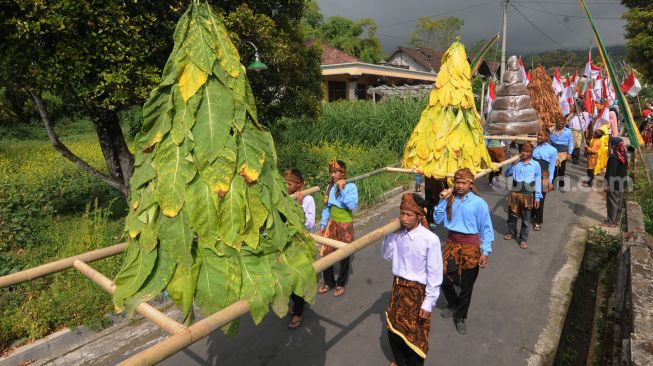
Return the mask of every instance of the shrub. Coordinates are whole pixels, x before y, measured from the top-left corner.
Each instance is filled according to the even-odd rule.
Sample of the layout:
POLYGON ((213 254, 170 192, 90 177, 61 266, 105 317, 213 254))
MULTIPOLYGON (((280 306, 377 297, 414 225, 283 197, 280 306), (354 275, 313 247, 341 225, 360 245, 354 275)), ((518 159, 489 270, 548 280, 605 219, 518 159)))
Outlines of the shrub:
POLYGON ((391 98, 379 103, 369 101, 342 101, 325 104, 320 120, 282 118, 274 127, 272 132, 278 145, 305 143, 312 145, 317 145, 323 142, 331 142, 346 141, 350 144, 369 146, 384 145, 396 153, 402 153, 405 144, 418 121, 421 113, 426 106, 427 98, 419 99, 410 98, 404 99, 391 98))

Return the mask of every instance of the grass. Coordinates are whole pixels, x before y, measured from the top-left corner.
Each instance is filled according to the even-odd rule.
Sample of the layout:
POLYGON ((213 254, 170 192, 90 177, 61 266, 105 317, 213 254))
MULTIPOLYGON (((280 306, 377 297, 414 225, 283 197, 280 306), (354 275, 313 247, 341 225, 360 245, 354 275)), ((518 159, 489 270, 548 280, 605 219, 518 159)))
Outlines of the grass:
POLYGON ((653 235, 653 183, 649 183, 646 179, 639 160, 635 172, 635 179, 634 190, 629 193, 629 199, 639 203, 642 209, 645 227, 647 233, 653 235))
POLYGON ((373 147, 381 144, 398 154, 402 153, 405 144, 417 123, 422 112, 426 106, 427 100, 409 98, 405 99, 391 98, 380 103, 375 103, 371 101, 342 101, 326 104, 323 109, 323 113, 319 121, 286 118, 282 119, 272 132, 278 144, 286 144, 303 143, 311 145, 318 145, 325 142, 333 142, 346 141, 351 144, 373 147))

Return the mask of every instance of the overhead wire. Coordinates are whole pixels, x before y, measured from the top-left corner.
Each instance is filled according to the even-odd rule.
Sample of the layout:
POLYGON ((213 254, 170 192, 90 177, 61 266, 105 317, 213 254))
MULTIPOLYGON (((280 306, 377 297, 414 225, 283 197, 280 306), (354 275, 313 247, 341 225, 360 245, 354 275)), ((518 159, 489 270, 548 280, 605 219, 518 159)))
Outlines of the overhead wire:
MULTIPOLYGON (((429 15, 429 17, 435 17, 454 13, 482 6, 492 3, 497 2, 497 0, 491 0, 469 6, 452 10, 429 15)), ((377 26, 377 28, 389 27, 397 25, 415 22, 421 18, 414 18, 410 20, 401 21, 393 23, 385 24, 377 26)))
POLYGON ((527 17, 514 5, 511 3, 509 3, 521 17, 525 20, 534 28, 548 39, 553 43, 567 51, 569 50, 568 48, 558 42, 541 29, 527 17))
MULTIPOLYGON (((555 16, 559 16, 563 17, 579 19, 587 19, 587 17, 583 15, 584 16, 578 15, 571 15, 565 14, 555 13, 534 8, 523 3, 515 2, 520 5, 519 6, 533 11, 547 14, 555 16)), ((593 19, 608 20, 622 20, 622 18, 620 17, 593 17, 593 19)), ((510 4, 514 7, 513 3, 511 0, 510 4)))

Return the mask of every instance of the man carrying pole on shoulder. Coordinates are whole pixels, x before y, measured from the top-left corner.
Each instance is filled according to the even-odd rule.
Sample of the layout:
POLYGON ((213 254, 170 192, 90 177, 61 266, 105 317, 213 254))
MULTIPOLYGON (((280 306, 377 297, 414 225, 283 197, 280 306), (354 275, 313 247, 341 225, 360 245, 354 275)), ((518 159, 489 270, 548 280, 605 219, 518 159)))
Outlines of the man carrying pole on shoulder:
POLYGON ((453 316, 454 323, 459 334, 464 334, 468 331, 465 322, 470 304, 474 284, 478 275, 479 269, 487 266, 488 258, 492 251, 491 244, 494 239, 494 233, 490 216, 488 205, 479 195, 474 185, 474 175, 467 167, 457 171, 454 176, 454 188, 442 192, 440 201, 434 213, 434 221, 438 224, 444 223, 444 227, 449 231, 443 255, 444 275, 442 290, 449 306, 441 312, 441 316, 447 318, 453 316), (460 294, 455 291, 454 284, 460 288, 460 294))
POLYGON ((503 237, 506 241, 516 238, 521 249, 525 249, 529 246, 527 244, 529 229, 527 219, 531 210, 539 208, 540 202, 542 198, 542 176, 540 164, 532 159, 533 149, 531 143, 526 143, 520 146, 520 160, 512 165, 506 172, 506 177, 512 176, 513 178, 511 191, 508 197, 508 217, 507 224, 509 233, 503 237), (520 218, 522 222, 519 234, 517 232, 517 223, 520 218))
POLYGON ((531 221, 534 231, 540 231, 543 222, 544 202, 546 195, 552 188, 555 169, 555 165, 557 160, 557 150, 549 144, 550 130, 542 128, 537 134, 537 145, 533 151, 532 158, 540 164, 542 179, 542 197, 540 201, 539 207, 531 209, 531 221))
POLYGON ((550 135, 550 143, 558 152, 558 158, 556 164, 553 189, 559 188, 564 188, 565 182, 564 182, 566 163, 569 157, 573 152, 574 146, 573 137, 570 129, 566 127, 566 120, 561 119, 556 122, 555 128, 550 135), (558 187, 555 186, 557 183, 558 187))
MULTIPOLYGON (((357 207, 358 201, 358 192, 355 183, 346 183, 346 174, 347 168, 343 161, 337 160, 329 163, 329 170, 331 178, 324 200, 324 207, 318 235, 350 244, 354 239, 353 216, 352 211, 357 207)), ((349 273, 350 258, 346 257, 339 262, 340 269, 338 278, 336 282, 333 266, 323 271, 324 285, 318 289, 318 294, 325 294, 333 289, 335 297, 343 296, 349 273)), ((321 255, 324 256, 334 251, 333 248, 324 245, 322 246, 321 255)))
POLYGON ((414 366, 423 365, 428 351, 428 338, 430 329, 431 311, 438 298, 443 275, 441 251, 439 238, 429 230, 429 225, 426 219, 426 203, 420 195, 412 193, 403 193, 399 219, 402 228, 385 237, 382 247, 382 258, 392 262, 392 270, 394 277, 390 303, 386 312, 389 343, 395 360, 390 366, 414 366))

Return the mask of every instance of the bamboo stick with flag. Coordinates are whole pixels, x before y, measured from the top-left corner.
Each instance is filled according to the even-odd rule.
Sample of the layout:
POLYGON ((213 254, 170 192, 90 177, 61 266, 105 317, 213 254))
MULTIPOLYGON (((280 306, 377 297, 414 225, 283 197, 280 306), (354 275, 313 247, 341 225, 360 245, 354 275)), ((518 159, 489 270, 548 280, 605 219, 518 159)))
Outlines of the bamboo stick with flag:
POLYGON ((610 81, 613 85, 615 95, 620 107, 624 112, 624 120, 627 134, 630 140, 630 145, 634 148, 638 148, 640 144, 644 143, 643 139, 635 123, 629 106, 622 92, 611 61, 608 56, 602 41, 599 35, 593 19, 590 14, 585 4, 584 0, 578 0, 589 21, 592 28, 599 51, 608 73, 610 81))

